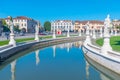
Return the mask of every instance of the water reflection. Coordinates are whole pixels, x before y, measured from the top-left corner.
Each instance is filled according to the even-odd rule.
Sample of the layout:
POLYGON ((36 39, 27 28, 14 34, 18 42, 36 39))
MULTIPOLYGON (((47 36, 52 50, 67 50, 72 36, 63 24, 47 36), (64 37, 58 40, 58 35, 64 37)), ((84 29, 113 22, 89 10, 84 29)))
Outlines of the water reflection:
MULTIPOLYGON (((112 71, 108 69, 97 63, 85 55, 85 57, 90 64, 99 71, 100 71, 100 76, 101 80, 120 80, 120 75, 115 73, 112 71)), ((88 52, 88 54, 89 54, 89 53, 88 52)))
POLYGON ((89 64, 86 60, 86 76, 87 80, 89 80, 89 64))
POLYGON ((110 79, 101 73, 100 76, 102 80, 112 80, 110 79))
POLYGON ((12 62, 11 65, 11 80, 15 80, 15 74, 16 64, 16 60, 12 62))
POLYGON ((39 54, 40 54, 40 50, 36 50, 35 53, 36 63, 36 67, 38 65, 40 61, 39 54))
POLYGON ((56 45, 54 45, 53 48, 53 58, 55 58, 56 54, 56 45))
POLYGON ((58 45, 51 46, 53 47, 48 47, 43 49, 35 50, 33 53, 33 51, 24 56, 20 58, 15 60, 2 70, 0 72, 0 79, 6 80, 10 80, 10 79, 7 78, 11 78, 11 80, 120 80, 120 76, 116 75, 118 76, 115 75, 111 72, 109 72, 92 61, 88 60, 85 59, 83 54, 81 50, 81 46, 82 42, 78 41, 80 42, 67 43, 58 45), (8 71, 11 70, 11 73, 9 74, 8 75, 8 71), (96 67, 90 68, 92 67, 91 64, 96 67), (17 72, 16 69, 16 62, 17 64, 17 72), (71 54, 66 54, 66 53, 70 53, 71 54), (5 75, 4 77, 3 79, 3 75, 5 75), (103 72, 105 73, 103 74, 102 72, 103 72), (105 76, 108 75, 110 76, 105 76), (61 48, 62 46, 62 50, 61 48), (36 63, 35 61, 36 59, 36 63), (102 71, 100 70, 104 70, 102 71), (17 77, 16 75, 17 73, 17 77))

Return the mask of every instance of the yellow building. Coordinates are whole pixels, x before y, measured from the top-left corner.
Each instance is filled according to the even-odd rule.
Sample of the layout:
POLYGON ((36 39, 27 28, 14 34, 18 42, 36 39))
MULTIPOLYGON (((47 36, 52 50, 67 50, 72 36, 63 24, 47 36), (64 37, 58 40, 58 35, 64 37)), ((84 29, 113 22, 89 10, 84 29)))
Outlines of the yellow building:
POLYGON ((91 29, 100 30, 100 28, 104 26, 104 22, 95 20, 87 20, 85 21, 75 21, 74 26, 74 30, 76 31, 83 30, 83 32, 86 28, 86 24, 89 22, 90 29, 93 30, 91 29))

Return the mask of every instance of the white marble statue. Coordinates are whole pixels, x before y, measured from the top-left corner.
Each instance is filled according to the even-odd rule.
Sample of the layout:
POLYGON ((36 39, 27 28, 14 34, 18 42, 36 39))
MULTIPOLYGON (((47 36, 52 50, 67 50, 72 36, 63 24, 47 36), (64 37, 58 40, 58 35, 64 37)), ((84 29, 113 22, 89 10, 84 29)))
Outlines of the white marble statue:
POLYGON ((101 50, 102 53, 107 54, 107 50, 108 51, 112 50, 112 48, 110 44, 110 39, 109 28, 111 24, 110 18, 109 14, 105 20, 104 25, 104 42, 102 47, 101 50))
POLYGON ((13 45, 15 47, 16 46, 16 42, 14 38, 14 26, 13 22, 12 17, 7 17, 11 20, 9 20, 10 26, 9 24, 10 28, 10 38, 9 45, 13 45))
POLYGON ((38 43, 39 42, 39 24, 35 26, 35 39, 38 43))

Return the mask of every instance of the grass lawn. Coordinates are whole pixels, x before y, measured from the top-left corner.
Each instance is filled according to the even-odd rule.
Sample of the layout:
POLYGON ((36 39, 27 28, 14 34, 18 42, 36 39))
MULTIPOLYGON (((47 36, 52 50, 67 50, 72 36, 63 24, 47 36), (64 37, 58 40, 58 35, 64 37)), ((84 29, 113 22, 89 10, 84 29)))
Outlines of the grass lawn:
MULTIPOLYGON (((120 36, 114 36, 110 38, 110 45, 112 46, 113 50, 118 51, 120 52, 120 36)), ((100 39, 96 40, 96 43, 101 46, 103 45, 103 39, 100 39)))
MULTIPOLYGON (((16 41, 17 43, 22 42, 29 41, 30 40, 34 40, 34 38, 25 38, 23 39, 16 39, 16 41)), ((9 40, 3 40, 5 41, 0 41, 0 46, 7 45, 9 42, 9 40)))
MULTIPOLYGON (((25 38, 21 39, 16 39, 17 44, 18 43, 22 42, 31 41, 35 39, 33 38, 25 38)), ((9 40, 3 40, 5 41, 0 41, 0 46, 7 45, 9 42, 9 40)), ((40 39, 49 39, 53 37, 51 36, 44 36, 40 37, 40 39)), ((66 37, 62 35, 58 36, 56 37, 66 37)))

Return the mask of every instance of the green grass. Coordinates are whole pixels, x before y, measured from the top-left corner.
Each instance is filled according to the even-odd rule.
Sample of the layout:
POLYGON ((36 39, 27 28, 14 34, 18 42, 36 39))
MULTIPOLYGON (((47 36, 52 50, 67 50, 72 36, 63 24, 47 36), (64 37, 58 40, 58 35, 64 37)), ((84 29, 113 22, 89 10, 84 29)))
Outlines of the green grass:
MULTIPOLYGON (((16 39, 17 44, 18 43, 22 42, 31 41, 35 39, 33 38, 25 38, 21 39, 16 39)), ((9 42, 9 40, 3 40, 5 41, 0 41, 0 46, 7 45, 9 42)), ((53 37, 51 36, 44 36, 40 37, 40 39, 49 39, 53 37)), ((56 37, 66 37, 62 35, 58 36, 56 37)))
MULTIPOLYGON (((114 36, 110 38, 110 45, 111 45, 113 50, 118 51, 120 52, 120 36, 114 36)), ((96 43, 100 46, 104 45, 103 44, 103 39, 99 39, 95 41, 97 42, 96 43)))
MULTIPOLYGON (((17 43, 22 42, 33 40, 35 39, 33 38, 26 38, 22 39, 16 39, 16 41, 17 43)), ((3 40, 5 41, 0 41, 0 46, 7 45, 9 42, 9 40, 3 40)))

